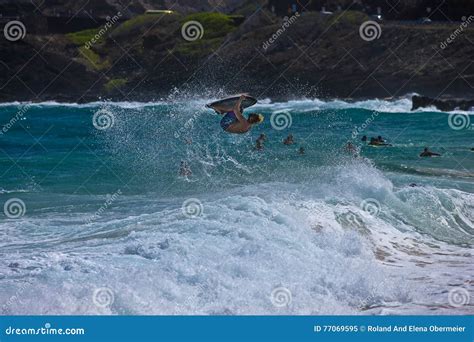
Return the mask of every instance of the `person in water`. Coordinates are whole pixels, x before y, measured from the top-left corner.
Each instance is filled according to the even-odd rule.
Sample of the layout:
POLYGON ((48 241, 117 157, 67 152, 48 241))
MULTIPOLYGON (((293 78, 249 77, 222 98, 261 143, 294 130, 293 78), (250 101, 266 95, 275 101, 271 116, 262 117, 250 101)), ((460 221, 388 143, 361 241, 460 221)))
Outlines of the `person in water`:
POLYGON ((266 135, 263 133, 262 133, 256 141, 256 145, 255 149, 257 150, 261 150, 265 147, 264 146, 263 144, 266 139, 266 135))
POLYGON ((284 139, 283 144, 287 145, 291 145, 294 144, 294 138, 292 134, 290 134, 287 136, 288 137, 284 139))
POLYGON ((179 173, 180 176, 184 176, 184 177, 193 175, 192 174, 192 172, 189 166, 186 161, 181 161, 179 173))
POLYGON ((373 137, 371 137, 370 140, 369 145, 379 145, 379 143, 377 139, 373 137))
POLYGON ((428 157, 437 156, 441 156, 441 154, 429 151, 429 150, 426 146, 421 154, 420 152, 420 157, 428 157))
POLYGON ((305 154, 305 150, 304 147, 300 147, 298 152, 300 155, 304 155, 305 154))
POLYGON ((363 142, 367 142, 367 137, 368 136, 364 135, 361 140, 363 142))
POLYGON ((392 145, 385 142, 386 141, 382 139, 380 135, 378 138, 371 137, 369 142, 368 145, 377 146, 392 146, 392 145))
POLYGON ((220 126, 221 126, 223 130, 229 133, 242 134, 247 132, 251 129, 253 125, 261 123, 264 119, 263 115, 257 113, 253 113, 249 114, 247 119, 243 115, 241 105, 242 101, 245 99, 245 95, 241 95, 239 99, 236 103, 231 111, 227 111, 218 107, 211 107, 218 113, 224 115, 220 122, 220 126))
POLYGON ((345 151, 351 154, 355 155, 359 154, 358 153, 357 147, 351 142, 349 140, 345 146, 345 151))

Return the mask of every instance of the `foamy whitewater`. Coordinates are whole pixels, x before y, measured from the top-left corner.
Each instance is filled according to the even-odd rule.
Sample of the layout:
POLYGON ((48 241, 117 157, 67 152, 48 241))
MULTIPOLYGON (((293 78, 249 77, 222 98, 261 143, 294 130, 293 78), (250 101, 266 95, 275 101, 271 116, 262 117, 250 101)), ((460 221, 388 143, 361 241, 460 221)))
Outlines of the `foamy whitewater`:
POLYGON ((252 108, 265 114, 265 122, 244 135, 227 135, 219 126, 220 117, 203 107, 209 99, 152 103, 28 104, 13 103, 0 105, 0 204, 4 209, 0 217, 0 314, 468 314, 474 313, 473 249, 474 231, 474 131, 474 112, 444 113, 431 109, 410 112, 411 101, 403 98, 395 101, 372 100, 357 102, 306 100, 272 103, 268 99, 252 108), (361 142, 362 135, 384 137, 394 146, 374 149, 361 142), (354 157, 343 149, 348 140, 360 147, 360 157, 354 157), (417 157, 426 145, 443 156, 438 158, 417 157), (262 132, 268 136, 262 151, 254 150, 255 140, 262 132), (180 161, 185 161, 193 174, 180 177, 180 161), (288 147, 281 142, 291 132, 296 143, 288 147))

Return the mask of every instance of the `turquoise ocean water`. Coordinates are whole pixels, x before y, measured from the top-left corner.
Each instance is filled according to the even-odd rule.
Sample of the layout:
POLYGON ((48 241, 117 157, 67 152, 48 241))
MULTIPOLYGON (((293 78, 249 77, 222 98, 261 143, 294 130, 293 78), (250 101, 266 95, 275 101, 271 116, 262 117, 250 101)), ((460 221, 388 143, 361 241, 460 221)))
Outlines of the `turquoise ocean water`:
POLYGON ((410 99, 392 101, 372 100, 356 102, 305 100, 276 103, 265 101, 252 108, 265 114, 265 122, 246 135, 228 135, 219 128, 219 117, 203 107, 207 100, 146 103, 36 104, 4 104, 0 106, 0 205, 0 313, 5 314, 402 314, 452 314, 473 312, 474 174, 474 117, 468 112, 444 113, 432 109, 410 112, 410 99), (362 136, 382 136, 394 146, 373 149, 360 141, 362 136), (114 299, 106 306, 98 305, 94 293, 105 288, 114 299), (425 146, 443 155, 437 158, 417 157, 425 146), (255 141, 262 132, 267 136, 263 150, 254 150, 255 141), (360 150, 357 158, 343 148, 351 140, 360 150), (279 306, 273 297, 282 288, 288 302, 279 306), (186 163, 193 174, 185 177, 179 174, 181 160, 186 163), (291 132, 296 144, 285 146, 281 141, 291 132))

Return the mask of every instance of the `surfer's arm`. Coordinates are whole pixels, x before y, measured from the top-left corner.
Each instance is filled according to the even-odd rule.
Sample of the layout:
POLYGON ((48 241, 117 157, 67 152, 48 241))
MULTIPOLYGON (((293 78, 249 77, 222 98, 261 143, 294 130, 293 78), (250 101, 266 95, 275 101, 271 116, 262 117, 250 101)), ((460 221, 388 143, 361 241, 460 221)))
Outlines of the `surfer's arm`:
POLYGON ((241 103, 244 98, 245 100, 245 96, 243 95, 241 95, 239 99, 236 103, 233 109, 234 112, 237 118, 240 122, 247 122, 247 121, 243 115, 242 116, 241 107, 241 103))

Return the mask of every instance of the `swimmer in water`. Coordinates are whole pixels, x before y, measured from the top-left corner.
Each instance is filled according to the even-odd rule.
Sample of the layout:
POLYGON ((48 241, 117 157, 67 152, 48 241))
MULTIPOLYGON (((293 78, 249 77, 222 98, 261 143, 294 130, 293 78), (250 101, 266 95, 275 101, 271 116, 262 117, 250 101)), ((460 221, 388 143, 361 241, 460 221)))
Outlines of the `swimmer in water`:
POLYGON ((424 152, 421 152, 419 156, 422 157, 428 157, 437 156, 441 156, 441 154, 429 151, 429 150, 426 146, 423 151, 424 152))
POLYGON ((290 134, 287 136, 288 137, 284 139, 283 144, 287 145, 291 145, 294 144, 294 138, 292 134, 290 134))
POLYGON ((186 161, 181 161, 179 173, 180 176, 184 176, 184 177, 192 175, 192 172, 189 166, 186 161))
POLYGON ((383 139, 381 141, 378 139, 382 137, 379 136, 379 138, 375 138, 374 137, 370 138, 370 143, 369 141, 368 145, 375 146, 392 146, 391 144, 385 143, 383 139))
POLYGON ((358 153, 357 147, 352 143, 353 142, 348 141, 345 147, 345 151, 351 154, 356 156, 358 153))
POLYGON ((263 144, 266 139, 266 135, 263 133, 262 133, 256 141, 256 145, 255 149, 257 150, 261 150, 265 147, 264 146, 263 144))

